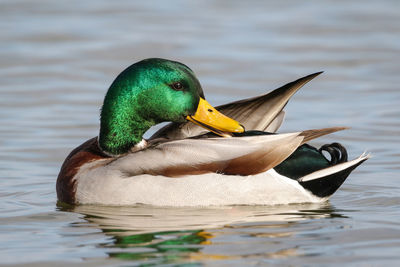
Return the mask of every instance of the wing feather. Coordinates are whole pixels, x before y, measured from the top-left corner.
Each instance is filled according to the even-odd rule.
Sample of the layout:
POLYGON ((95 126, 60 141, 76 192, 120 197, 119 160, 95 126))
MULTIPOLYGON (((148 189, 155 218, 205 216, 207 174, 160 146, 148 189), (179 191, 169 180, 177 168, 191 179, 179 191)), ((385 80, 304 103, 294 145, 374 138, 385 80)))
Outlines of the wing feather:
POLYGON ((324 135, 330 134, 335 132, 348 129, 348 127, 331 127, 329 128, 315 129, 303 131, 300 135, 304 137, 302 144, 303 144, 311 140, 315 139, 324 135))
POLYGON ((186 139, 162 143, 141 151, 130 154, 115 160, 112 163, 108 164, 108 168, 121 171, 125 176, 132 176, 142 174, 162 175, 170 177, 211 172, 216 172, 243 175, 250 175, 260 173, 277 165, 289 156, 300 145, 304 138, 300 132, 294 133, 261 136, 222 138, 194 139, 186 139))
POLYGON ((144 150, 129 154, 122 157, 118 158, 107 164, 108 168, 122 172, 125 176, 129 177, 142 174, 161 175, 169 177, 178 177, 186 175, 200 174, 214 172, 235 175, 254 175, 268 170, 278 165, 294 152, 297 148, 305 142, 321 136, 327 134, 341 130, 346 129, 345 127, 335 127, 331 128, 317 129, 293 133, 223 138, 219 137, 215 138, 186 139, 156 143, 144 150))

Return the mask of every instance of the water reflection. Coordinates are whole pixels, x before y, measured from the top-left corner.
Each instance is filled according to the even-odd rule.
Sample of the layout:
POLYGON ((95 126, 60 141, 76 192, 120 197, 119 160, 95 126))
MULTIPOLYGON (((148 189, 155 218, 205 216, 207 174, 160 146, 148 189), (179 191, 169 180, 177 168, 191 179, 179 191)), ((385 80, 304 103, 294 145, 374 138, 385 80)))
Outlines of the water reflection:
POLYGON ((162 264, 216 260, 236 260, 251 258, 267 258, 274 259, 302 254, 301 250, 290 242, 299 232, 311 227, 306 220, 341 218, 346 218, 328 203, 309 204, 282 206, 242 206, 195 208, 168 208, 145 206, 119 207, 96 206, 86 205, 69 208, 59 208, 64 211, 72 211, 84 215, 84 221, 77 222, 70 225, 74 227, 93 228, 99 229, 108 237, 110 241, 97 245, 101 248, 106 249, 108 257, 114 258, 132 260, 148 264, 162 264), (241 245, 259 247, 245 253, 240 249, 241 245))

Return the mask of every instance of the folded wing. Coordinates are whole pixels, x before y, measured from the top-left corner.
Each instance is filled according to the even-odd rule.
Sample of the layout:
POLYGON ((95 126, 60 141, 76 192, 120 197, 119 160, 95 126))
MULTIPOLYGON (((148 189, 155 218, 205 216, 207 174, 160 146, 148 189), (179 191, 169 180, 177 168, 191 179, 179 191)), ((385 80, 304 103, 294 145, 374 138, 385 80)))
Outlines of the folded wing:
POLYGON ((283 134, 274 134, 270 135, 223 138, 187 139, 166 142, 154 145, 144 150, 121 157, 108 164, 108 168, 110 168, 121 171, 123 175, 128 177, 142 174, 161 175, 169 177, 177 177, 188 175, 207 173, 211 172, 238 175, 252 175, 263 172, 278 165, 294 152, 303 142, 317 136, 333 132, 339 129, 335 128, 317 130, 283 134), (315 133, 320 131, 320 135, 315 133))

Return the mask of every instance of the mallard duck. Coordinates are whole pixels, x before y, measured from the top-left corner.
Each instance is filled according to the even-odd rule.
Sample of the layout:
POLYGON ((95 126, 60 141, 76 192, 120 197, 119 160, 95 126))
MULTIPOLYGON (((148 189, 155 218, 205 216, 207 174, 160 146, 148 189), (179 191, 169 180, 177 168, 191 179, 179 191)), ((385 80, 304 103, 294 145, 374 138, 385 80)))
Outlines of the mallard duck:
POLYGON ((329 198, 341 185, 353 169, 369 158, 365 154, 348 162, 346 149, 338 143, 327 144, 318 149, 305 143, 315 138, 343 129, 338 127, 287 133, 275 133, 281 124, 285 114, 283 110, 289 99, 297 90, 321 73, 312 74, 297 80, 264 95, 231 103, 214 108, 205 99, 202 88, 193 71, 184 64, 164 59, 151 58, 143 60, 128 67, 114 80, 106 94, 101 111, 99 135, 87 141, 72 151, 65 160, 58 176, 56 188, 59 202, 73 204, 131 205, 142 204, 169 206, 246 205, 266 205, 311 202, 320 202, 329 198), (165 121, 171 122, 146 141, 143 137, 144 133, 152 126, 165 121), (329 159, 324 156, 323 151, 330 155, 329 159))

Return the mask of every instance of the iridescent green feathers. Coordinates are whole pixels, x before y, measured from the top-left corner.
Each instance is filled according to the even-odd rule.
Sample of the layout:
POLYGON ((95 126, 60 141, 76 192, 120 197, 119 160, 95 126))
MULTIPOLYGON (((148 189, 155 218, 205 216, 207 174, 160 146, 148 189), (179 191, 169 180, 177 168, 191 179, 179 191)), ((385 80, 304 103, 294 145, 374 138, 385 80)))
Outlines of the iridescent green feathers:
POLYGON ((199 97, 204 95, 200 84, 192 71, 186 66, 177 62, 160 59, 146 59, 130 66, 121 73, 114 81, 111 85, 105 97, 101 113, 101 121, 99 139, 99 144, 102 150, 109 154, 116 155, 122 154, 128 152, 130 148, 141 141, 144 133, 152 126, 161 122, 168 121, 183 122, 185 117, 194 113, 197 107, 199 101, 199 97))

